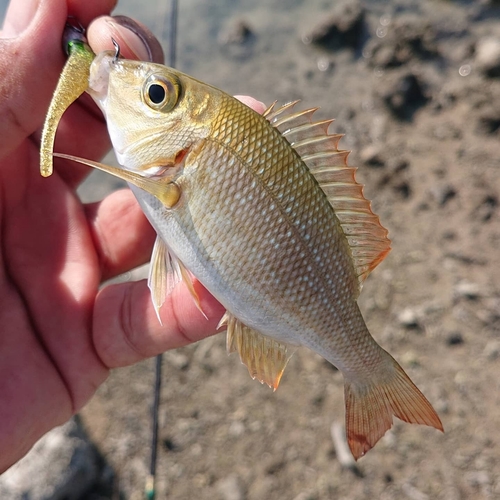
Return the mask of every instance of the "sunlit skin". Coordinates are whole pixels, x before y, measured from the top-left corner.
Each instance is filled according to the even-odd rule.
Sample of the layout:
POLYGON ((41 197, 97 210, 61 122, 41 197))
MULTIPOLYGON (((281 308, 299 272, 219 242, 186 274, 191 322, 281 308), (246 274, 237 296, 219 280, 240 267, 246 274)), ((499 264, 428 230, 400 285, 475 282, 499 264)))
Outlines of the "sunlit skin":
MULTIPOLYGON (((26 0, 14 0, 10 5, 0 37, 0 221, 1 232, 0 277, 0 473, 19 460, 44 433, 67 420, 87 402, 112 368, 131 364, 164 351, 199 340, 214 333, 224 310, 199 284, 195 284, 206 319, 199 311, 185 286, 177 287, 161 309, 162 325, 158 322, 145 281, 115 285, 98 290, 102 281, 131 269, 149 259, 155 235, 129 191, 117 191, 98 203, 82 205, 74 191, 89 172, 88 168, 63 160, 56 160, 54 174, 49 179, 40 177, 38 146, 44 117, 64 61, 61 45, 61 37, 67 16, 74 15, 85 27, 96 17, 109 14, 115 3, 109 0, 54 0, 37 3, 26 0)), ((110 146, 103 117, 87 95, 68 110, 60 124, 55 147, 56 151, 96 160, 100 159, 110 146)), ((89 43, 96 53, 113 48, 111 36, 119 43, 124 57, 148 59, 148 52, 137 36, 107 18, 101 18, 89 25, 88 32, 89 43)), ((250 98, 241 99, 261 113, 265 106, 250 98)))

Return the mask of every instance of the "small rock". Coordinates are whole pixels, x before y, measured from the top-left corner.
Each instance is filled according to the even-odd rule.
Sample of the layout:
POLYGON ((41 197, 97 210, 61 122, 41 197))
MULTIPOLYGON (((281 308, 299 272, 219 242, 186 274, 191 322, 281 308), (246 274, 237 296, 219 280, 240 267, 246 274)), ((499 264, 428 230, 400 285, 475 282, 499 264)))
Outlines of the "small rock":
POLYGON ((452 185, 448 184, 443 184, 439 185, 435 185, 431 187, 430 191, 439 206, 446 206, 447 202, 454 198, 457 194, 455 189, 452 185))
POLYGON ((485 486, 490 484, 490 477, 487 471, 481 470, 483 471, 468 471, 465 476, 467 482, 473 487, 478 486, 485 486))
POLYGON ((293 500, 318 500, 318 498, 317 494, 313 491, 309 491, 311 490, 307 491, 304 491, 298 494, 293 500))
POLYGON ((442 235, 442 239, 448 241, 455 241, 457 238, 457 233, 451 229, 447 229, 443 231, 442 235))
POLYGON ((232 421, 230 425, 228 431, 229 435, 237 437, 242 436, 245 431, 245 426, 243 422, 239 421, 232 421))
POLYGON ((219 38, 219 43, 224 45, 229 44, 235 44, 240 45, 246 43, 253 35, 253 31, 248 23, 241 19, 239 19, 234 21, 226 27, 226 29, 220 33, 219 38))
POLYGON ((251 56, 255 45, 256 37, 252 28, 244 19, 236 19, 229 23, 220 33, 218 37, 218 41, 225 53, 231 57, 240 60, 246 59, 251 56))
POLYGON ((265 470, 267 474, 271 475, 275 475, 277 474, 285 468, 286 464, 283 460, 282 460, 278 458, 277 459, 273 459, 269 460, 269 461, 265 467, 265 470))
POLYGON ((493 134, 497 133, 500 129, 500 110, 494 109, 487 109, 482 112, 478 118, 477 125, 477 132, 480 134, 493 134))
POLYGON ((464 343, 463 335, 459 332, 452 332, 447 336, 446 341, 447 345, 451 346, 455 346, 460 345, 464 343))
POLYGON ((487 76, 490 77, 500 77, 500 39, 495 37, 489 37, 482 39, 477 43, 476 50, 476 57, 475 61, 477 68, 487 76))
POLYGON ((398 314, 398 320, 401 325, 407 328, 414 329, 418 328, 420 326, 417 313, 411 308, 407 308, 403 310, 398 314))
POLYGON ((361 45, 364 29, 364 24, 365 10, 358 1, 347 1, 338 5, 329 16, 320 23, 307 34, 302 37, 302 41, 306 44, 316 44, 332 50, 337 50, 346 47, 357 48, 361 45))
POLYGON ((402 120, 411 120, 415 111, 427 103, 428 99, 424 91, 423 85, 418 77, 414 74, 410 72, 401 74, 388 84, 386 91, 382 93, 381 97, 390 111, 392 112, 394 116, 402 120))
POLYGON ((186 370, 189 366, 190 362, 188 357, 184 354, 178 351, 173 350, 166 353, 165 354, 168 363, 174 367, 179 370, 186 370))
POLYGON ((500 341, 496 340, 490 340, 486 345, 483 351, 483 355, 489 360, 492 361, 497 359, 500 355, 500 341))
POLYGON ((420 366, 420 365, 417 354, 414 351, 410 350, 404 353, 401 357, 401 361, 405 366, 416 367, 420 366))
POLYGON ((476 208, 473 213, 474 217, 478 219, 483 222, 486 222, 490 220, 494 214, 498 206, 498 198, 494 195, 487 195, 482 201, 476 208))
POLYGON ((431 25, 408 19, 404 20, 395 21, 387 26, 384 37, 373 37, 368 43, 363 53, 367 56, 368 62, 372 67, 387 68, 392 68, 399 67, 408 63, 413 59, 426 60, 434 58, 438 55, 436 40, 436 33, 434 29, 431 25))
POLYGON ((175 452, 180 450, 180 446, 171 438, 167 437, 162 440, 162 444, 165 450, 169 451, 170 452, 175 452))
POLYGON ((398 174, 409 169, 410 165, 409 161, 407 159, 400 157, 392 157, 388 160, 387 165, 389 170, 391 174, 398 174))
POLYGON ((245 496, 241 483, 238 477, 234 475, 229 476, 217 482, 217 489, 221 495, 224 500, 243 500, 245 496))
POLYGON ((96 448, 88 439, 79 422, 78 418, 73 418, 63 426, 55 428, 43 437, 23 459, 13 466, 0 477, 0 498, 39 500, 75 500, 86 498, 86 494, 101 481, 105 465, 96 448))
POLYGON ((406 200, 410 198, 412 194, 412 191, 411 186, 409 182, 405 180, 401 180, 403 181, 395 182, 393 186, 393 191, 397 194, 403 199, 406 200))
POLYGON ((462 281, 455 286, 454 289, 455 296, 472 300, 476 300, 481 294, 480 288, 478 284, 466 281, 462 281))
POLYGON ((362 149, 360 153, 360 157, 363 162, 373 167, 383 167, 385 163, 383 157, 382 153, 384 148, 379 145, 371 144, 362 149))
POLYGON ((429 496, 423 492, 419 490, 410 484, 406 483, 402 485, 402 489, 406 496, 411 500, 429 500, 429 496))

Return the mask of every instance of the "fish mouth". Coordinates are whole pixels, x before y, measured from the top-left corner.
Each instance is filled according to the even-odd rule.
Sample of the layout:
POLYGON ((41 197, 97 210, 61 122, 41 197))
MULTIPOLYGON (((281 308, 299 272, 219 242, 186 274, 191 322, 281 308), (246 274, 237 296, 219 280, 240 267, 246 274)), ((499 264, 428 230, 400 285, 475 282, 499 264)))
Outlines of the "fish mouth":
POLYGON ((115 55, 113 51, 103 51, 95 57, 90 67, 89 83, 88 86, 87 91, 99 106, 104 113, 105 111, 105 103, 109 86, 109 79, 112 65, 115 61, 115 55))

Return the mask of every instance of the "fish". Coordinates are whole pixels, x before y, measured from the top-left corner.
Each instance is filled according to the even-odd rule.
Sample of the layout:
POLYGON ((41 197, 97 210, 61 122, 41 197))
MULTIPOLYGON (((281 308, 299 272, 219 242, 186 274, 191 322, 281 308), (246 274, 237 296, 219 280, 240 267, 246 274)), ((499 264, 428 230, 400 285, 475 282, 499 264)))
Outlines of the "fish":
POLYGON ((119 168, 65 154, 54 155, 101 169, 127 181, 157 234, 152 254, 148 283, 157 315, 170 291, 181 281, 187 285, 198 308, 202 310, 193 282, 197 280, 227 309, 218 327, 227 329, 227 351, 237 352, 252 377, 276 390, 289 360, 299 345, 309 348, 338 368, 344 377, 345 423, 348 444, 355 460, 366 454, 393 424, 393 415, 408 423, 422 424, 444 431, 436 411, 395 360, 372 338, 356 302, 365 279, 392 249, 388 235, 355 177, 356 169, 348 164, 348 151, 339 148, 340 134, 328 133, 332 120, 314 120, 315 108, 296 111, 296 101, 277 107, 275 102, 261 115, 226 93, 172 68, 153 63, 127 60, 118 56, 118 51, 106 51, 96 55, 90 65, 87 91, 103 112, 119 168))

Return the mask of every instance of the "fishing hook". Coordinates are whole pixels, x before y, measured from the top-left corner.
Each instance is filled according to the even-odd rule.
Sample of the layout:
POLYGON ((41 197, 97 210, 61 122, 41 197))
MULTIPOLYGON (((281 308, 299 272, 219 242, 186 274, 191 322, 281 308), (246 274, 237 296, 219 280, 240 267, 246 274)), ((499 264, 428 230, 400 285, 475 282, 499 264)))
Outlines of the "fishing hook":
POLYGON ((115 64, 120 56, 120 46, 117 41, 113 38, 111 38, 113 44, 115 48, 115 52, 113 60, 113 64, 114 62, 115 64))

